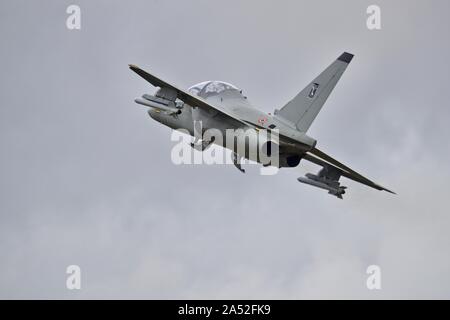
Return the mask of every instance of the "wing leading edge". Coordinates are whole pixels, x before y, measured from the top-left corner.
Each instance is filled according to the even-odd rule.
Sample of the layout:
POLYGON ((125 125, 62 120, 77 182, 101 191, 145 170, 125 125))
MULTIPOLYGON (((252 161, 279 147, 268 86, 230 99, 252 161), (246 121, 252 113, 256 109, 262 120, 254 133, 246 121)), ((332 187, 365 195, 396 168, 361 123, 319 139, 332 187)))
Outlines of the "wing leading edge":
POLYGON ((386 191, 393 194, 397 194, 395 192, 377 184, 374 182, 366 178, 360 174, 343 164, 316 148, 314 148, 306 154, 305 153, 304 159, 323 167, 326 166, 331 166, 336 169, 340 172, 342 176, 370 187, 382 191, 386 191))
POLYGON ((169 88, 177 92, 177 97, 181 100, 193 107, 198 107, 207 110, 207 111, 214 110, 218 111, 231 120, 237 122, 241 125, 248 126, 248 123, 241 120, 235 115, 226 110, 217 106, 214 106, 200 98, 193 95, 172 85, 153 75, 149 73, 134 65, 130 64, 129 68, 151 84, 156 87, 164 88, 169 88))

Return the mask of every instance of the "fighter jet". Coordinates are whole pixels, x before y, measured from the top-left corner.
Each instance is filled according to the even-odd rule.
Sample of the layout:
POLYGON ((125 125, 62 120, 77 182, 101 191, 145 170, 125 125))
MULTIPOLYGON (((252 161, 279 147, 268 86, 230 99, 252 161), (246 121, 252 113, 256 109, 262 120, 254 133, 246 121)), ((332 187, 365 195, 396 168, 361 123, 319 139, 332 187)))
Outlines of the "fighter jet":
MULTIPOLYGON (((129 68, 154 86, 159 88, 154 95, 145 94, 134 101, 149 108, 147 113, 155 120, 173 129, 186 129, 193 137, 198 137, 196 130, 195 123, 201 121, 201 132, 213 128, 223 132, 228 129, 258 130, 266 130, 270 133, 276 130, 277 138, 276 142, 266 140, 258 142, 265 144, 265 152, 270 156, 272 150, 277 149, 278 160, 277 168, 297 167, 302 159, 322 167, 317 174, 308 173, 303 177, 298 177, 299 182, 327 190, 329 194, 333 195, 341 199, 346 190, 339 181, 342 176, 381 191, 394 192, 372 181, 331 157, 317 148, 315 139, 306 134, 324 104, 354 56, 350 53, 344 52, 292 99, 280 109, 275 109, 273 113, 266 113, 253 106, 239 88, 229 83, 218 81, 207 81, 194 85, 185 91, 155 76, 130 63, 129 68)), ((268 166, 260 157, 253 159, 245 152, 240 154, 234 147, 232 151, 234 165, 242 172, 241 159, 250 159, 268 166)), ((197 138, 191 146, 199 150, 204 150, 213 143, 228 147, 225 142, 197 138)))

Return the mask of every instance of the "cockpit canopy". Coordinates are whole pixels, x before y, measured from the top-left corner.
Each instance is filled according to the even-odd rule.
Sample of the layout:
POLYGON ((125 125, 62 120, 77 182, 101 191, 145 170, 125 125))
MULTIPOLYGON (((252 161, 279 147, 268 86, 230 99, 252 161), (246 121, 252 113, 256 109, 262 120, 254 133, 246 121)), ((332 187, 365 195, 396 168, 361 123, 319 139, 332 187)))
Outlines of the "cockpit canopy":
POLYGON ((203 98, 207 98, 211 96, 216 95, 227 92, 234 93, 241 95, 242 92, 243 91, 231 84, 225 82, 219 81, 205 81, 192 86, 187 91, 192 94, 203 98))

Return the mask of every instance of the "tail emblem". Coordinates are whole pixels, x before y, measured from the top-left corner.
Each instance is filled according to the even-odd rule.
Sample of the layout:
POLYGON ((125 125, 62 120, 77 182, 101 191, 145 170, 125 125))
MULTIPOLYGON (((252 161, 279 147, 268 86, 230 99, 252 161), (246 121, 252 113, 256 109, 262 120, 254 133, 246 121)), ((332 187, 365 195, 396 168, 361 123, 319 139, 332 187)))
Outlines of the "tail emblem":
POLYGON ((317 83, 313 83, 313 84, 309 93, 308 97, 310 98, 314 98, 314 97, 319 86, 319 84, 317 83))

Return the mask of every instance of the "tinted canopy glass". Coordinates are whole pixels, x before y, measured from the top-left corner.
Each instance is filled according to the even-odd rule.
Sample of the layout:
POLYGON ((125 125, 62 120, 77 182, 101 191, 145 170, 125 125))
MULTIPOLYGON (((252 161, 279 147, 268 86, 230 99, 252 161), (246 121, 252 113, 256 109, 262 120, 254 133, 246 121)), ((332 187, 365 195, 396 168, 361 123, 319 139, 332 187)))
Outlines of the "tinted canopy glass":
POLYGON ((206 81, 195 85, 189 88, 188 91, 190 93, 204 98, 210 96, 214 95, 219 94, 226 91, 234 91, 238 92, 242 91, 233 85, 225 82, 219 81, 206 81))

